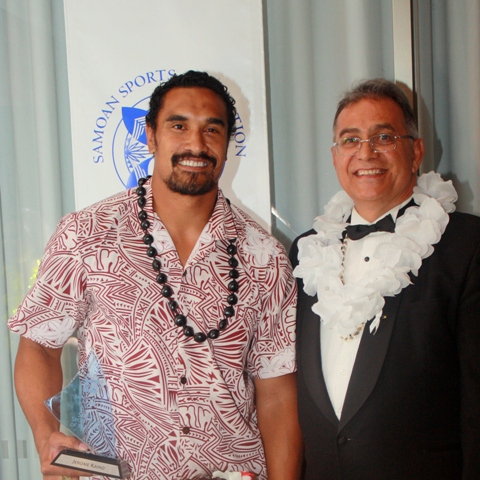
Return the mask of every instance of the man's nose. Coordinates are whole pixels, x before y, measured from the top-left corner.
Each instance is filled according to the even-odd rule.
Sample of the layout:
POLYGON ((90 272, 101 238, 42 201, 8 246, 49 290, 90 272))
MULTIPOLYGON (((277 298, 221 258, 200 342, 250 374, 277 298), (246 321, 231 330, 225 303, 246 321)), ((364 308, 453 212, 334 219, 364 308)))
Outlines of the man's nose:
POLYGON ((366 157, 375 156, 379 153, 375 151, 370 142, 370 139, 359 140, 359 144, 360 146, 357 155, 359 158, 366 157), (365 143, 367 145, 364 147, 365 143))
POLYGON ((190 131, 188 141, 188 145, 191 151, 195 153, 205 151, 207 150, 207 148, 203 134, 203 130, 195 128, 190 131))

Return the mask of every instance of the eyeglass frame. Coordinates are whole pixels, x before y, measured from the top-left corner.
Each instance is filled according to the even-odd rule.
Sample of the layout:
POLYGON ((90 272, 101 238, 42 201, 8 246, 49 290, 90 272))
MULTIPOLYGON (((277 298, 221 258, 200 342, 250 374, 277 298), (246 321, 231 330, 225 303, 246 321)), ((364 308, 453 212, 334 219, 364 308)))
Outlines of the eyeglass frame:
POLYGON ((368 139, 361 139, 358 137, 351 137, 359 140, 358 145, 358 149, 351 154, 346 155, 339 152, 338 147, 339 143, 335 141, 332 145, 337 153, 342 156, 347 157, 353 156, 357 154, 361 150, 361 146, 363 142, 368 142, 370 147, 373 152, 378 153, 384 153, 395 150, 397 146, 397 139, 402 138, 410 138, 411 140, 415 140, 415 137, 411 135, 393 135, 386 133, 379 134, 373 135, 368 139), (375 149, 372 143, 372 139, 381 135, 387 135, 392 136, 395 142, 393 148, 388 150, 379 150, 375 149))

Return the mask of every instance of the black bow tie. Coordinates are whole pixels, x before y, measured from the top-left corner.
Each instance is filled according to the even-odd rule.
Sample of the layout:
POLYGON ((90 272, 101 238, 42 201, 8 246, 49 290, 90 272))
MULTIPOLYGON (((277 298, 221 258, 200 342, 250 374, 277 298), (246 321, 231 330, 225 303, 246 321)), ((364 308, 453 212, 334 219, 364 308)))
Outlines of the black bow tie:
POLYGON ((346 234, 350 240, 357 240, 363 238, 371 233, 380 231, 391 232, 393 233, 395 230, 395 222, 390 214, 373 224, 369 225, 348 225, 345 230, 346 234))

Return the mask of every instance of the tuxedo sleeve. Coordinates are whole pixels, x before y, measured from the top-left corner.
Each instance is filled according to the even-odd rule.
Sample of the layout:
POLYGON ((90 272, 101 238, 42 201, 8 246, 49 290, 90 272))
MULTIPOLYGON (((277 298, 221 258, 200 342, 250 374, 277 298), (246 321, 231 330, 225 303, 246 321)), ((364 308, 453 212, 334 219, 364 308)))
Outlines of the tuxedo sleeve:
MULTIPOLYGON (((461 435, 463 458, 463 472, 462 476, 463 480, 477 479, 480 471, 480 235, 477 235, 477 243, 464 283, 464 288, 460 299, 456 324, 457 344, 460 365, 461 379, 461 435)), ((480 227, 480 220, 475 226, 480 227)))

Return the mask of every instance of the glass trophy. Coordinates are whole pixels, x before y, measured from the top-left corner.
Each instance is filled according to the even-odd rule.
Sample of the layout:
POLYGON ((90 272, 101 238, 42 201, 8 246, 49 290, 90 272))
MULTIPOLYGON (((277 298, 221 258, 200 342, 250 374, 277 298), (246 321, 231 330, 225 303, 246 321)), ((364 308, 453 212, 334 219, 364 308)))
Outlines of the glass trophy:
POLYGON ((120 459, 116 458, 116 444, 112 409, 108 394, 107 383, 100 364, 93 350, 70 384, 58 394, 44 402, 50 411, 68 431, 89 447, 91 451, 84 452, 67 448, 60 452, 51 464, 114 478, 128 478, 130 471, 125 461, 120 459))

